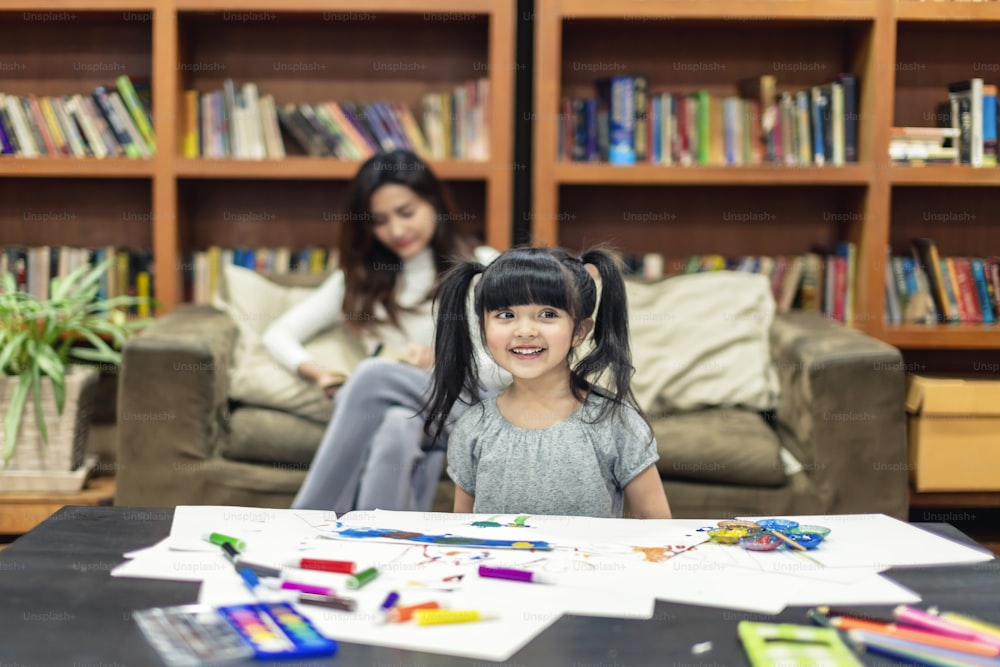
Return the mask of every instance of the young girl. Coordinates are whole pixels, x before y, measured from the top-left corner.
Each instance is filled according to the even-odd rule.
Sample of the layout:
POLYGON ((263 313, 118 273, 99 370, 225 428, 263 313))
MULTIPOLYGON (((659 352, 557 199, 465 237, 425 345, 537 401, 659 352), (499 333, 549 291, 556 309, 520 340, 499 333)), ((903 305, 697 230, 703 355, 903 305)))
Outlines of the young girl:
POLYGON ((439 290, 432 393, 426 408, 425 431, 434 438, 443 432, 454 404, 471 400, 473 405, 456 420, 448 442, 448 473, 456 483, 455 512, 516 513, 622 517, 624 495, 635 518, 670 518, 669 506, 655 466, 658 456, 652 431, 634 403, 630 387, 632 369, 627 324, 624 282, 614 256, 604 250, 591 250, 577 259, 560 249, 516 248, 503 253, 487 267, 474 262, 459 265, 447 273, 439 290), (482 274, 474 290, 474 305, 484 345, 495 363, 512 375, 512 384, 497 396, 479 400, 479 365, 476 361, 476 345, 465 317, 469 285, 477 274, 482 274), (580 358, 574 353, 593 328, 593 348, 580 358), (593 264, 603 281, 596 316, 598 286, 584 264, 593 264), (593 382, 607 371, 614 390, 599 389, 593 382))

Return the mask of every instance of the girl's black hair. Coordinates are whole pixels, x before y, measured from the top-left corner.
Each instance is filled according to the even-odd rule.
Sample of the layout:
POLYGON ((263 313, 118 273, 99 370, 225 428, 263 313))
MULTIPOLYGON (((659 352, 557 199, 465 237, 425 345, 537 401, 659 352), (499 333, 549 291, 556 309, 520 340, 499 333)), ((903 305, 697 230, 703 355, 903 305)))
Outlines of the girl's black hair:
POLYGON ((449 190, 418 155, 406 150, 399 149, 375 155, 363 163, 349 186, 346 218, 341 224, 339 245, 340 262, 345 278, 345 294, 343 312, 346 324, 356 332, 379 323, 374 316, 375 304, 382 304, 391 324, 398 325, 398 315, 403 308, 396 302, 394 294, 399 271, 388 271, 381 267, 401 265, 399 257, 375 237, 373 230, 373 218, 370 208, 372 195, 385 184, 396 184, 405 186, 432 205, 436 213, 436 228, 430 244, 439 276, 450 267, 456 258, 471 258, 471 246, 453 229, 454 207, 449 190))
POLYGON ((472 404, 479 400, 479 375, 467 317, 476 317, 479 323, 480 337, 484 337, 483 317, 490 312, 519 305, 535 304, 559 308, 571 315, 575 331, 586 318, 594 318, 593 347, 587 355, 570 365, 570 385, 574 395, 582 401, 598 377, 610 370, 610 399, 597 418, 604 419, 608 410, 617 411, 626 403, 638 410, 630 385, 633 372, 628 334, 626 294, 620 265, 614 255, 605 248, 592 249, 575 258, 561 248, 518 247, 504 252, 487 267, 477 263, 462 263, 445 274, 436 296, 437 314, 434 367, 431 394, 425 406, 425 432, 435 442, 442 432, 449 414, 456 401, 472 404), (466 315, 468 292, 473 277, 482 274, 475 288, 473 312, 466 315), (602 280, 598 304, 598 287, 585 264, 593 264, 602 280))

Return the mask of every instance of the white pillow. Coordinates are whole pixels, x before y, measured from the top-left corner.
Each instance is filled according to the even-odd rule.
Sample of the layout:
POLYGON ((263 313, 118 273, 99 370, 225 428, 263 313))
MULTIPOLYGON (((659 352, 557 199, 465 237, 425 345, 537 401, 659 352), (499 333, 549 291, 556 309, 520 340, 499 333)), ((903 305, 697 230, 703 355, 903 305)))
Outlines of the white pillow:
MULTIPOLYGON (((327 422, 333 413, 333 403, 316 387, 281 366, 267 351, 261 342, 262 335, 269 325, 290 308, 308 296, 315 287, 282 286, 254 271, 235 265, 225 265, 221 273, 218 290, 213 299, 213 305, 231 316, 239 329, 239 339, 235 350, 233 367, 230 371, 229 399, 249 404, 288 412, 319 422, 327 422)), ((304 345, 314 358, 328 367, 351 372, 365 355, 360 341, 343 327, 334 327, 319 333, 304 345)))
POLYGON ((774 316, 775 306, 768 279, 763 275, 729 271, 719 271, 679 276, 652 283, 627 281, 630 332, 635 372, 632 388, 641 407, 650 417, 713 406, 740 406, 760 410, 773 409, 777 403, 779 383, 770 355, 769 332, 774 316))

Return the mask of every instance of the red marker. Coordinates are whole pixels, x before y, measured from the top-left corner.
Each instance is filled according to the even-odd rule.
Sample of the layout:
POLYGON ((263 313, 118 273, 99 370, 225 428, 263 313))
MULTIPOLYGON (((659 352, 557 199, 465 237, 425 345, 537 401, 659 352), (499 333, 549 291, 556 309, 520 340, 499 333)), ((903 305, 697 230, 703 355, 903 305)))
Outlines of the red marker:
POLYGON ((303 558, 293 561, 288 565, 303 569, 347 574, 353 574, 355 570, 355 562, 314 558, 303 558))

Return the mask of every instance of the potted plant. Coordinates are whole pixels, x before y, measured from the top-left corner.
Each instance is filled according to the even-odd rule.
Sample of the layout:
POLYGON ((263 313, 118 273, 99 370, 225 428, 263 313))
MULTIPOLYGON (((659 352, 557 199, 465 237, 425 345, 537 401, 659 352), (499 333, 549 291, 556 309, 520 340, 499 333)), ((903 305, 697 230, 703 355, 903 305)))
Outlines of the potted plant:
MULTIPOLYGON (((129 319, 126 308, 149 303, 148 297, 118 296, 107 298, 100 294, 101 282, 115 260, 111 257, 95 266, 81 266, 64 277, 51 279, 48 300, 18 290, 13 275, 3 273, 0 306, 0 404, 4 418, 0 436, 2 459, 0 478, 8 479, 3 485, 6 489, 41 490, 46 487, 30 480, 65 477, 82 466, 89 422, 87 414, 99 368, 117 368, 121 359, 121 346, 132 333, 150 323, 150 319, 129 319)), ((78 490, 86 477, 76 474, 78 490)))

